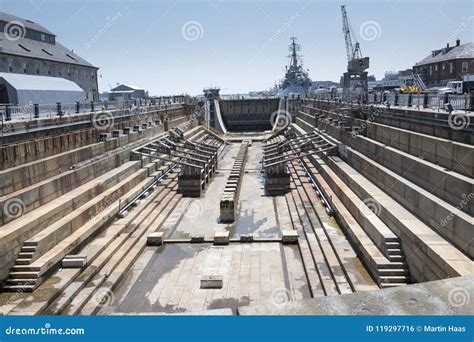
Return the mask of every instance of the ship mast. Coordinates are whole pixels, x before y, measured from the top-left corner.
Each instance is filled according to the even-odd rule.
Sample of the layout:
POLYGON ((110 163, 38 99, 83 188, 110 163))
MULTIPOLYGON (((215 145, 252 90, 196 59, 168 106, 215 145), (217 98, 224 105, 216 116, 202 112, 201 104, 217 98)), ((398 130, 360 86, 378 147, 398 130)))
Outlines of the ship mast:
POLYGON ((301 50, 299 44, 296 43, 296 37, 291 37, 292 43, 291 41, 290 50, 291 54, 290 55, 290 65, 294 67, 297 67, 298 65, 298 56, 297 51, 301 50))

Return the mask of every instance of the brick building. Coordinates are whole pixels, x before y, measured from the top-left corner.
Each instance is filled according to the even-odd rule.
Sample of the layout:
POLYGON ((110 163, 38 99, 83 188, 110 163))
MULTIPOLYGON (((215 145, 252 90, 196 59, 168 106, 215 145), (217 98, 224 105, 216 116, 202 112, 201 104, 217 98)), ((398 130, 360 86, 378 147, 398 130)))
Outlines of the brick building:
POLYGON ((433 50, 431 54, 413 66, 413 72, 420 75, 423 80, 428 87, 445 86, 450 81, 461 80, 463 75, 474 74, 474 43, 470 42, 461 45, 459 38, 454 46, 450 46, 448 42, 446 47, 437 50, 433 50))

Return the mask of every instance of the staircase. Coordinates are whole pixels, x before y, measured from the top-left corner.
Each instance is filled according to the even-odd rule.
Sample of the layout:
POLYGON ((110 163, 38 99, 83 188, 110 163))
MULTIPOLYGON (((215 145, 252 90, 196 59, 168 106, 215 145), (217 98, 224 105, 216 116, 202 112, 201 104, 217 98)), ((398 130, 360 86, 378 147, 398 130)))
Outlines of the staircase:
POLYGON ((377 269, 378 275, 378 282, 381 288, 396 287, 409 284, 410 280, 408 267, 405 256, 403 252, 399 238, 390 238, 385 241, 385 246, 387 258, 391 263, 383 264, 379 264, 377 269))
POLYGON ((25 241, 17 258, 4 287, 3 286, 3 291, 8 292, 13 292, 17 291, 26 292, 31 292, 40 284, 36 282, 39 278, 39 271, 34 271, 29 268, 29 266, 33 260, 37 245, 36 242, 25 241))

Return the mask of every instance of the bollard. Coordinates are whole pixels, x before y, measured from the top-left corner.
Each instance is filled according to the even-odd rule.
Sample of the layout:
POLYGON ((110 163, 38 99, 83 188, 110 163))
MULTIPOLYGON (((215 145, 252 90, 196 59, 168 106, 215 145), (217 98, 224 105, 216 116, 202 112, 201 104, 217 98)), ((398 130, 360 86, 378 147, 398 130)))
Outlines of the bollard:
POLYGON ((428 108, 428 93, 425 93, 423 97, 423 108, 428 108))
POLYGON ((407 105, 408 107, 412 107, 412 99, 413 95, 411 92, 408 97, 408 101, 407 105))
POLYGON ((57 107, 57 114, 58 116, 62 116, 63 114, 61 108, 61 103, 59 102, 56 103, 57 107))
POLYGON ((8 105, 6 105, 5 108, 5 121, 10 121, 11 119, 11 107, 8 105))
POLYGON ((39 104, 33 104, 34 108, 34 118, 39 118, 39 104))
POLYGON ((104 101, 104 108, 107 109, 108 109, 108 106, 107 101, 104 101))
POLYGON ((399 94, 397 93, 395 93, 394 106, 398 106, 399 94))
POLYGON ((90 101, 91 111, 92 112, 94 112, 95 111, 94 102, 95 101, 90 101))
POLYGON ((78 101, 76 101, 75 112, 77 115, 80 111, 80 102, 78 101))
POLYGON ((449 96, 448 94, 444 94, 443 101, 443 106, 448 103, 449 103, 449 96))

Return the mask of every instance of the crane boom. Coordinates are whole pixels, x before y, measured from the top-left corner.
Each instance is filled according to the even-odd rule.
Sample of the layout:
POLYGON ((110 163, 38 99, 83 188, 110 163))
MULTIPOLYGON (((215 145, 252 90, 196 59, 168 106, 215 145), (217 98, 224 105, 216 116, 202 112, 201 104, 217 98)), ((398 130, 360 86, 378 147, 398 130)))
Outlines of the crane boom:
POLYGON ((342 18, 343 22, 343 31, 345 39, 346 49, 347 58, 348 62, 352 60, 354 54, 351 36, 351 33, 347 16, 345 5, 341 5, 342 18))

